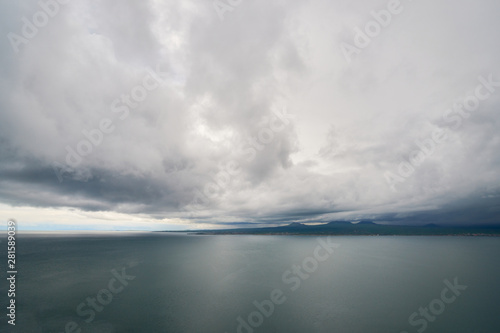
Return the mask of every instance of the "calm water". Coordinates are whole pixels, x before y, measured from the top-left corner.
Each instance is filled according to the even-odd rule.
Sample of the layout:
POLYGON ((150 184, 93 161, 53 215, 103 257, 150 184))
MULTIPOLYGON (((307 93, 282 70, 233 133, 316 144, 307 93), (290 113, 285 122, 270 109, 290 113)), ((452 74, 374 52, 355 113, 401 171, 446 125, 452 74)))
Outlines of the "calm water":
MULTIPOLYGON (((239 332, 270 332, 308 333, 313 332, 367 333, 432 332, 500 333, 500 269, 499 264, 500 238, 430 237, 330 237, 339 247, 328 253, 316 237, 282 236, 195 236, 160 234, 132 234, 125 236, 108 236, 25 236, 18 240, 17 324, 14 330, 6 325, 4 309, 0 331, 17 332, 65 332, 65 326, 69 325, 68 332, 79 332, 67 322, 73 322, 84 332, 239 332), (445 279, 453 284, 456 277, 459 284, 468 286, 466 290, 445 291, 445 279), (436 315, 429 309, 429 319, 418 313, 414 316, 414 327, 409 322, 409 316, 431 304, 436 315), (88 298, 96 298, 95 308, 86 303, 88 298), (264 314, 258 311, 255 301, 262 305, 264 314), (442 300, 443 291, 447 304, 442 300)), ((6 295, 6 285, 2 282, 0 293, 6 295)), ((7 244, 2 239, 2 256, 7 244)), ((1 296, 3 310, 6 297, 1 296)))

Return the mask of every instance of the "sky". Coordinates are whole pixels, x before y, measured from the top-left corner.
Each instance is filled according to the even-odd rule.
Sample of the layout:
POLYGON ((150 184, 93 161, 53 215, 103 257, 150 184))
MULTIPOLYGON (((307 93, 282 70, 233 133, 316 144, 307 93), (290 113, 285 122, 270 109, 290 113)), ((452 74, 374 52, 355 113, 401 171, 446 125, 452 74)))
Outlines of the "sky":
POLYGON ((351 0, 284 1, 272 0, 162 1, 158 0, 30 1, 25 0, 0 4, 0 214, 3 220, 15 218, 20 229, 57 230, 171 230, 240 227, 369 219, 382 223, 413 224, 492 224, 500 222, 500 47, 495 37, 500 30, 499 1, 351 0))

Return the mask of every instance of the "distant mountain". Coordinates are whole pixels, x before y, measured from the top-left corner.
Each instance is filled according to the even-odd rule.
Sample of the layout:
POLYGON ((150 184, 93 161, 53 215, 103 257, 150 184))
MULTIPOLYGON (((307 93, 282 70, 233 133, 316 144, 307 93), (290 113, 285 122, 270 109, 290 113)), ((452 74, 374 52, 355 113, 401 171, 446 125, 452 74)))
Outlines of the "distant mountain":
POLYGON ((358 223, 356 224, 359 225, 375 225, 375 223, 371 221, 370 221, 365 220, 361 221, 358 223))
POLYGON ((294 223, 291 223, 287 226, 285 227, 298 228, 307 228, 308 226, 304 224, 296 222, 292 222, 294 223))
POLYGON ((347 221, 330 221, 332 222, 328 222, 327 225, 343 225, 341 224, 346 225, 346 224, 348 225, 352 224, 351 222, 347 221))
POLYGON ((353 223, 348 221, 332 221, 324 224, 314 225, 308 225, 301 223, 294 222, 284 226, 272 227, 237 229, 190 231, 199 234, 247 234, 264 235, 268 234, 273 235, 374 235, 450 235, 473 236, 500 236, 500 226, 439 226, 432 223, 422 226, 394 225, 383 225, 374 223, 373 221, 364 220, 357 223, 353 223))

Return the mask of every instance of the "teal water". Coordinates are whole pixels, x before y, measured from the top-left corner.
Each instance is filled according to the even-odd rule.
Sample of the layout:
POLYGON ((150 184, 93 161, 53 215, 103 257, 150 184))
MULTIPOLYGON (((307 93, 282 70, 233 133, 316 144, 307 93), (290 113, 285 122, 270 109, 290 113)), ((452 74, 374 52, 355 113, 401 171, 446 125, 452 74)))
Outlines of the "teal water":
MULTIPOLYGON (((140 332, 285 332, 296 333, 322 332, 356 333, 445 332, 500 333, 500 307, 499 268, 500 238, 478 237, 330 237, 338 248, 321 247, 318 237, 294 236, 199 236, 198 235, 142 234, 84 236, 20 235, 17 246, 18 272, 16 299, 17 308, 15 329, 6 324, 4 309, 1 332, 140 332), (453 284, 455 279, 466 290, 444 291, 445 303, 442 294, 447 285, 444 281, 453 284), (428 309, 428 319, 418 312, 432 304, 434 312, 428 309), (95 298, 97 310, 87 303, 87 298, 95 298), (413 327, 408 318, 416 312, 413 327), (112 270, 125 281, 120 282, 112 270), (254 301, 261 305, 260 313, 254 301), (76 310, 82 303, 80 314, 76 310)), ((0 293, 6 295, 6 283, 2 283, 0 293)), ((7 244, 2 239, 2 255, 7 244)), ((1 297, 3 310, 7 297, 1 297)), ((326 237, 321 237, 323 244, 328 241, 326 237)))

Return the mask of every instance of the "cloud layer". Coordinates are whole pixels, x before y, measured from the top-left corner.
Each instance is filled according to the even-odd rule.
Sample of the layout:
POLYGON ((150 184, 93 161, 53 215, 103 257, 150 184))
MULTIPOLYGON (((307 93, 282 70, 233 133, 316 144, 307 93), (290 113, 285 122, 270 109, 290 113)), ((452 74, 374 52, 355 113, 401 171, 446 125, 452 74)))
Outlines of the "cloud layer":
POLYGON ((11 206, 63 209, 147 216, 152 220, 174 219, 186 223, 218 223, 251 222, 267 224, 368 218, 399 223, 500 223, 500 74, 498 67, 500 48, 494 37, 500 29, 497 17, 500 5, 494 0, 421 2, 401 0, 398 13, 374 24, 396 1, 204 1, 59 1, 42 0, 2 4, 1 30, 4 37, 0 49, 0 202, 11 206), (346 57, 342 45, 349 45, 357 49, 346 57), (481 99, 474 105, 478 85, 481 99), (429 142, 437 132, 442 140, 429 142), (370 31, 370 24, 380 29, 370 31))

